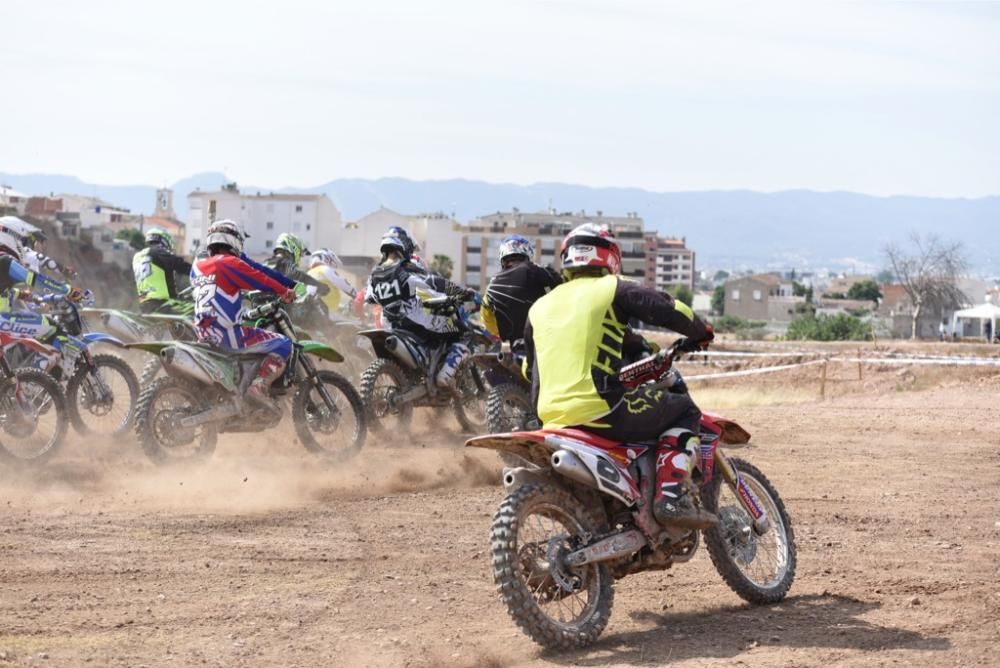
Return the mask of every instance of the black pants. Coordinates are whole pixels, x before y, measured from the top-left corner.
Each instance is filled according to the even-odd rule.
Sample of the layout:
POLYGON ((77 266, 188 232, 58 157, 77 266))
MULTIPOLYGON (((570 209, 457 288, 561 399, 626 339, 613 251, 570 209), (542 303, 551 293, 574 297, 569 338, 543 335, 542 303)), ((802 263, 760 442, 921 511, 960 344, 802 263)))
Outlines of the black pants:
POLYGON ((684 428, 698 434, 701 413, 688 394, 680 394, 640 387, 627 392, 612 412, 596 422, 608 427, 580 427, 602 437, 624 442, 645 442, 654 441, 662 434, 672 428, 684 428))

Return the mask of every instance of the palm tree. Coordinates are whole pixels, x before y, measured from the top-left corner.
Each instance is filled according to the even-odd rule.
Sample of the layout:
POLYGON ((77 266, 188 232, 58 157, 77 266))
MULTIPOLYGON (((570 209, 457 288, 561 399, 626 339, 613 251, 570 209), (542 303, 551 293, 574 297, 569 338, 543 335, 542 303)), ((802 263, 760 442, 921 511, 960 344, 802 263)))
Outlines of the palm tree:
POLYGON ((450 279, 452 275, 454 266, 452 259, 446 255, 440 254, 435 254, 429 267, 431 271, 438 274, 447 279, 450 279))

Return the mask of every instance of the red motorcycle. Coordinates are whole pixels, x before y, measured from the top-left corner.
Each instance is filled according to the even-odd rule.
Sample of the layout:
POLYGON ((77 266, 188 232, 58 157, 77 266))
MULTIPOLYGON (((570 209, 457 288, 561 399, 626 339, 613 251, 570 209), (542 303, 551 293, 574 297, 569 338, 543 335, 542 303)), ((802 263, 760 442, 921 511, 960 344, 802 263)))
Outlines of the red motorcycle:
MULTIPOLYGON (((507 495, 494 517, 491 534, 492 564, 498 591, 513 620, 536 642, 550 649, 580 648, 595 641, 608 623, 613 602, 613 582, 632 573, 665 569, 693 558, 702 537, 715 567, 729 587, 750 604, 768 604, 783 600, 793 582, 796 565, 796 550, 790 518, 773 484, 755 467, 745 460, 729 457, 722 448, 746 447, 751 435, 730 419, 704 414, 701 423, 701 457, 692 476, 692 497, 721 520, 717 526, 702 532, 661 526, 652 516, 657 443, 620 443, 577 429, 542 430, 489 435, 468 440, 467 446, 491 449, 519 457, 523 465, 503 470, 507 495)), ((620 377, 625 386, 648 385, 650 389, 683 393, 688 391, 673 363, 682 353, 683 341, 621 370, 620 377)))

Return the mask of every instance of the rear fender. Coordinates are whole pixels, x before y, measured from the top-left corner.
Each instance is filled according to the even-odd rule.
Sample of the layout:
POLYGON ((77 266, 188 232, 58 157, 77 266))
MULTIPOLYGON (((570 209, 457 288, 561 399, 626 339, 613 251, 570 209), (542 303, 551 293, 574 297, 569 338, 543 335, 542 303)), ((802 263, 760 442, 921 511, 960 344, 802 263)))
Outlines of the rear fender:
POLYGON ((127 345, 117 338, 105 333, 97 332, 88 332, 79 337, 85 344, 90 345, 98 343, 109 343, 118 347, 127 347, 127 345))
POLYGON ((549 458, 553 451, 551 447, 546 443, 545 435, 538 432, 514 432, 510 433, 493 434, 470 439, 465 443, 466 447, 473 447, 505 452, 515 455, 532 464, 545 469, 549 466, 549 458))
POLYGON ((309 354, 313 355, 325 360, 337 363, 344 361, 344 357, 329 345, 319 342, 308 340, 304 340, 299 342, 303 352, 309 354))
POLYGON ((376 354, 380 358, 388 358, 393 359, 393 355, 386 346, 386 339, 391 336, 391 332, 379 328, 374 330, 366 330, 358 332, 358 335, 369 339, 376 354))

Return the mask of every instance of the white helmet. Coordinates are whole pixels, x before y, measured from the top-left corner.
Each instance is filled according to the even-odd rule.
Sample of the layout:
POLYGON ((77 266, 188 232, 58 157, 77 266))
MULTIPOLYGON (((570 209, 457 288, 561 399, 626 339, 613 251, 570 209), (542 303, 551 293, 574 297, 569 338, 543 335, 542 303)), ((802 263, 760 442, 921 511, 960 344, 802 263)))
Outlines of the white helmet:
POLYGON ((212 246, 224 246, 230 249, 237 254, 242 253, 246 236, 239 226, 234 221, 227 219, 223 219, 215 222, 208 228, 204 246, 211 252, 212 246))
POLYGON ((14 258, 17 262, 21 261, 23 251, 21 242, 20 235, 13 230, 4 226, 0 226, 0 255, 8 255, 14 258))
POLYGON ((331 250, 327 248, 322 248, 314 251, 310 255, 310 267, 322 265, 327 265, 335 269, 340 267, 342 263, 337 255, 331 250))

